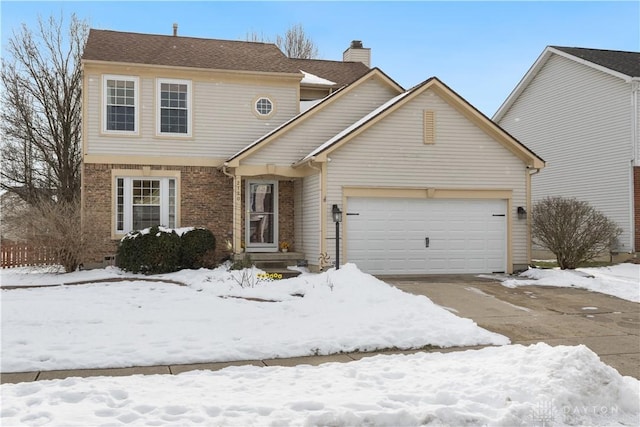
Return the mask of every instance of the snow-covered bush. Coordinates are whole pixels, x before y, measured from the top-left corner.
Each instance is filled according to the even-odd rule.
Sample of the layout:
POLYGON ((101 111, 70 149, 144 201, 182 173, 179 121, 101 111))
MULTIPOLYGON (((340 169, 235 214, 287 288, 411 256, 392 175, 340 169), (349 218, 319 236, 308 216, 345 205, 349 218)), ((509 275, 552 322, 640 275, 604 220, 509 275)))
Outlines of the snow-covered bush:
POLYGON ((217 264, 214 257, 216 242, 214 235, 210 230, 203 228, 196 228, 181 235, 182 256, 181 263, 182 268, 194 269, 203 268, 214 268, 217 264))
POLYGON ((152 274, 173 272, 183 269, 214 268, 217 264, 214 257, 216 239, 210 230, 202 228, 192 228, 170 229, 159 226, 155 226, 150 228, 129 232, 121 241, 118 248, 116 262, 117 266, 125 270, 138 273, 152 274))
POLYGON ((181 237, 173 230, 165 229, 161 227, 155 226, 147 229, 130 232, 122 238, 117 251, 116 264, 119 268, 136 273, 152 274, 173 272, 180 269, 181 259, 181 237))

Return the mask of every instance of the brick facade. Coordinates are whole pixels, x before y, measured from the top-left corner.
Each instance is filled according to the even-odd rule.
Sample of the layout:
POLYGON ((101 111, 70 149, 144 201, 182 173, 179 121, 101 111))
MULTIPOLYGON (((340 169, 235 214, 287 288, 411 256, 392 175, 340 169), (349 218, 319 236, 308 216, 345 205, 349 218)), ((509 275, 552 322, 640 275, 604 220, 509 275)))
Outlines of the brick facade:
POLYGON ((634 214, 635 246, 635 251, 640 253, 640 167, 634 167, 634 214))
MULTIPOLYGON (((87 254, 86 264, 103 262, 105 256, 115 255, 118 240, 112 240, 113 212, 111 169, 141 170, 145 166, 153 170, 180 171, 180 227, 204 227, 210 229, 216 237, 218 252, 222 249, 226 239, 230 239, 232 234, 233 180, 214 167, 182 166, 125 165, 114 164, 83 164, 83 216, 85 227, 92 227, 92 232, 97 238, 95 253, 87 254)), ((292 181, 279 181, 279 239, 294 243, 294 197, 292 181)))
POLYGON ((294 181, 279 181, 279 197, 278 201, 279 217, 279 242, 286 241, 291 245, 291 250, 295 250, 294 231, 294 181))

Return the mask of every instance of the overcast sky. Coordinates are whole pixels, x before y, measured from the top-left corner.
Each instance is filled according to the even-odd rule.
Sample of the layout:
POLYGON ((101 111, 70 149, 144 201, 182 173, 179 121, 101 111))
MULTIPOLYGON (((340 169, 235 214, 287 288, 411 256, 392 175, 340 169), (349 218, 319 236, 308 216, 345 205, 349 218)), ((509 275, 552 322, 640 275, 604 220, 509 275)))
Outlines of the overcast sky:
POLYGON ((377 66, 404 87, 409 88, 432 76, 436 76, 488 116, 492 116, 547 45, 640 51, 640 4, 639 0, 616 2, 545 2, 519 1, 485 2, 481 1, 343 2, 332 1, 298 2, 289 1, 241 2, 196 1, 192 2, 157 1, 128 2, 112 1, 94 1, 42 2, 1 0, 2 52, 8 38, 22 23, 34 28, 38 16, 62 15, 66 17, 73 13, 88 21, 93 28, 170 35, 174 21, 179 24, 179 36, 243 40, 251 31, 272 38, 277 34, 283 34, 291 25, 300 23, 317 46, 322 59, 340 60, 351 40, 360 40, 372 51, 372 66, 377 66))

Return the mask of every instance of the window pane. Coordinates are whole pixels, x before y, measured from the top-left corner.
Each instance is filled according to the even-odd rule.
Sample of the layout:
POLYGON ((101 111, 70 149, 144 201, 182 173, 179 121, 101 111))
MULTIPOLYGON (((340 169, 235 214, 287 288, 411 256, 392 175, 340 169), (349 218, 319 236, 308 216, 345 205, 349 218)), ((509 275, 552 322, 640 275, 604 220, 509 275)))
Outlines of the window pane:
POLYGON ((169 179, 169 204, 168 208, 169 212, 169 221, 168 228, 176 228, 176 196, 175 179, 169 179))
POLYGON ((133 229, 138 230, 149 227, 160 225, 160 206, 133 206, 133 229))
POLYGON ((189 132, 188 125, 188 85, 175 83, 161 83, 160 87, 161 91, 160 96, 160 133, 181 133, 186 134, 189 132))
POLYGON ((106 85, 106 129, 117 131, 135 131, 135 85, 134 81, 122 80, 107 80, 106 85))
POLYGON ((116 227, 117 231, 124 231, 124 178, 117 178, 117 194, 116 207, 117 205, 116 214, 116 227))
POLYGON ((133 180, 132 192, 133 198, 133 205, 160 205, 160 180, 133 180))
POLYGON ((107 130, 135 131, 135 107, 119 106, 107 106, 107 130))
POLYGON ((271 113, 273 106, 272 102, 269 99, 265 98, 260 98, 256 103, 256 109, 259 114, 263 115, 267 115, 271 113))
POLYGON ((175 109, 163 108, 161 111, 161 132, 176 133, 188 133, 187 124, 187 111, 175 109))

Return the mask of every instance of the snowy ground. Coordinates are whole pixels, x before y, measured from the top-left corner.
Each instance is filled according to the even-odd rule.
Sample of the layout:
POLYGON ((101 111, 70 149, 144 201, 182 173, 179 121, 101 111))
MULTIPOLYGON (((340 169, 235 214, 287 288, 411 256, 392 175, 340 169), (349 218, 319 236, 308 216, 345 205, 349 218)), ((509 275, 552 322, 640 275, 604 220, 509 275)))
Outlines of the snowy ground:
MULTIPOLYGON (((405 293, 360 271, 351 263, 338 270, 320 274, 305 274, 293 279, 272 281, 258 280, 259 273, 247 274, 241 287, 243 272, 229 272, 225 268, 192 270, 144 278, 169 279, 187 284, 183 287, 172 283, 139 281, 133 278, 120 282, 6 290, 2 290, 2 372, 140 366, 275 358, 392 348, 419 348, 429 345, 444 347, 484 344, 504 345, 510 343, 507 338, 480 328, 472 320, 461 318, 432 303, 428 298, 405 293)), ((60 275, 2 270, 3 285, 62 283, 81 280, 96 280, 101 276, 127 278, 117 268, 60 275)))
MULTIPOLYGON (((549 346, 542 343, 529 346, 511 345, 451 353, 418 353, 411 355, 377 356, 350 363, 292 367, 234 367, 215 372, 195 371, 174 375, 80 378, 1 385, 0 425, 23 425, 291 425, 374 426, 455 425, 602 425, 640 426, 640 381, 631 377, 622 377, 585 346, 549 346)), ((187 287, 159 281, 147 282, 113 268, 66 274, 45 273, 21 269, 2 270, 2 285, 46 285, 111 278, 127 281, 2 291, 2 371, 118 366, 274 357, 389 347, 417 347, 427 344, 445 346, 483 343, 508 344, 507 338, 481 329, 470 320, 457 317, 420 296, 408 295, 348 265, 338 271, 273 282, 251 279, 253 286, 239 286, 242 277, 220 269, 189 271, 154 277, 184 282, 187 287)), ((594 279, 577 284, 576 275, 556 281, 567 272, 548 270, 545 277, 530 284, 573 285, 611 293, 638 289, 632 278, 639 271, 625 265, 604 269, 587 269, 594 279)))
POLYGON ((525 286, 530 285, 564 287, 576 287, 611 295, 623 299, 635 302, 640 302, 640 264, 623 263, 609 267, 593 268, 581 268, 574 270, 546 269, 530 269, 522 273, 519 278, 510 278, 502 281, 503 285, 509 287, 525 286))
POLYGON ((80 378, 2 385, 2 425, 167 425, 284 426, 399 426, 434 425, 461 426, 494 425, 507 426, 616 425, 637 426, 640 422, 639 381, 630 377, 621 377, 616 371, 604 364, 586 346, 554 347, 542 343, 530 346, 515 345, 452 353, 419 353, 411 355, 377 356, 350 363, 331 363, 315 367, 304 365, 291 368, 246 366, 228 368, 217 372, 197 371, 176 375, 80 378))

